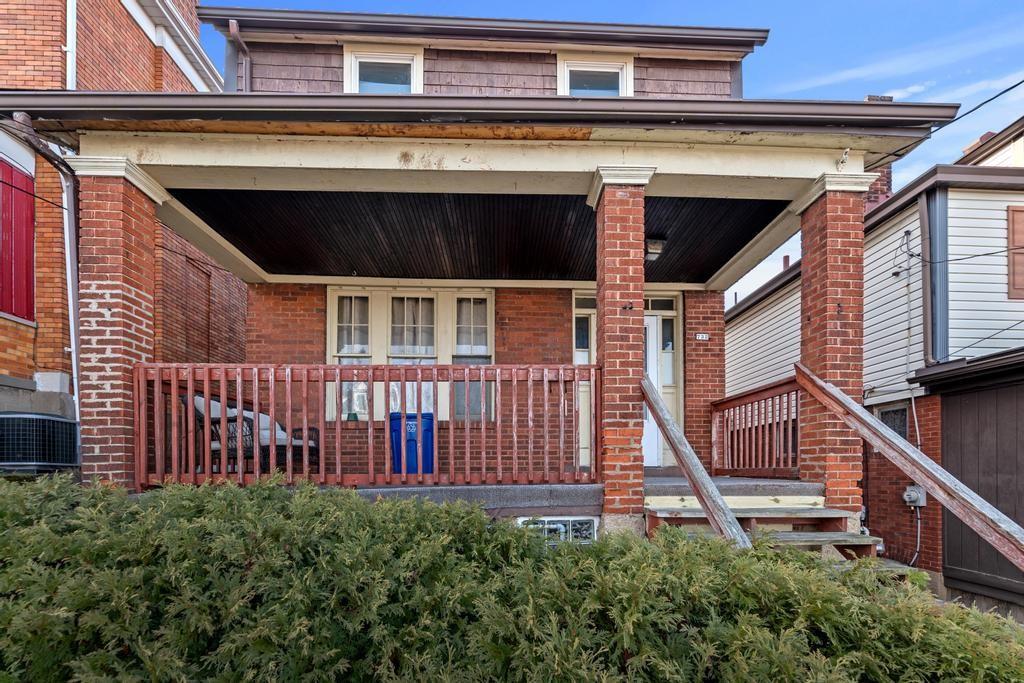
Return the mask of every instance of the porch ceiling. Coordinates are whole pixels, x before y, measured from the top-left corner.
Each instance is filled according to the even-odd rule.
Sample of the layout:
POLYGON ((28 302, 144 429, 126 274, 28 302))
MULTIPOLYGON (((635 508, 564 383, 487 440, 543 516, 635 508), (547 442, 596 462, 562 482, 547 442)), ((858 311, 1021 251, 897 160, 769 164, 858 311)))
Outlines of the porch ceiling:
MULTIPOLYGON (((582 196, 430 193, 342 192, 173 189, 174 196, 267 273, 296 276, 315 275, 397 278, 595 280, 596 266, 595 214, 582 196)), ((672 197, 648 197, 646 204, 646 236, 667 240, 661 258, 645 265, 649 282, 705 282, 787 206, 787 201, 672 197)))

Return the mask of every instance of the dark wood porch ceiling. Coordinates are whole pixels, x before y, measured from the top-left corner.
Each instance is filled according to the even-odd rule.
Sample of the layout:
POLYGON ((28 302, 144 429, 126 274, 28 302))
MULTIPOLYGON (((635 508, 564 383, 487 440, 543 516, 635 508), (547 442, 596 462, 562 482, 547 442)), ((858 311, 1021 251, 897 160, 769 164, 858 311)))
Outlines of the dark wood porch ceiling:
MULTIPOLYGON (((582 196, 223 190, 175 190, 171 193, 267 272, 278 274, 409 278, 594 280, 596 269, 595 215, 582 196)), ((704 282, 786 207, 786 201, 652 197, 646 200, 646 237, 667 240, 661 258, 646 264, 646 278, 653 282, 704 282)))

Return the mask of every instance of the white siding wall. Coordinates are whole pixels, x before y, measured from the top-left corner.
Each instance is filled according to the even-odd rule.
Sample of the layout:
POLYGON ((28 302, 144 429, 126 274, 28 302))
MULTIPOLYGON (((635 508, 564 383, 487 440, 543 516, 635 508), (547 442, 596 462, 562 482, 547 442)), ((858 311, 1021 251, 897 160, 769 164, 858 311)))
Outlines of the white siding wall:
POLYGON ((800 280, 797 279, 726 325, 725 342, 726 364, 726 396, 742 392, 764 384, 783 379, 793 374, 793 364, 799 360, 800 350, 800 280))
POLYGON ((865 263, 864 380, 867 404, 882 403, 907 397, 911 388, 905 380, 908 375, 923 366, 923 312, 921 259, 909 257, 900 249, 904 238, 909 239, 909 249, 916 254, 921 254, 920 225, 915 205, 867 234, 865 241, 865 263))
POLYGON ((1024 136, 1020 136, 1005 144, 986 157, 976 162, 975 165, 986 166, 1020 166, 1024 165, 1024 136))
POLYGON ((950 188, 949 193, 948 225, 949 255, 949 344, 950 358, 971 358, 1024 345, 1024 323, 1012 330, 1000 331, 1016 322, 1024 319, 1024 300, 1010 300, 1008 296, 1007 205, 1024 205, 1024 192, 1013 192, 950 188), (992 339, 980 341, 990 335, 995 335, 992 339), (987 252, 999 252, 984 256, 987 252))

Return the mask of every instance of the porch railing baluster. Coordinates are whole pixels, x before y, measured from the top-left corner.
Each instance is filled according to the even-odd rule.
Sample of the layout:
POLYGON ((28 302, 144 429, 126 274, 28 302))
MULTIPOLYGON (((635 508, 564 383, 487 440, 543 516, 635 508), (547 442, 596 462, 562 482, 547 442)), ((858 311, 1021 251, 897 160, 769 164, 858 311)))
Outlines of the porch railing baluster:
POLYGON ((798 424, 794 410, 799 401, 799 388, 794 379, 787 379, 712 402, 712 421, 724 431, 718 438, 721 447, 713 451, 714 471, 725 475, 796 478, 798 469, 793 433, 798 424))

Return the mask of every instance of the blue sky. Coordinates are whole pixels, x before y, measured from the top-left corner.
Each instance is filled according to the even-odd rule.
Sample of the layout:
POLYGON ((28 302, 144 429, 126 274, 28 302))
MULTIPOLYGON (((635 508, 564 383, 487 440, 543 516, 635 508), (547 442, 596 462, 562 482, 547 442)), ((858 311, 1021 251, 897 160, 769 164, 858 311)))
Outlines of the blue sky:
MULTIPOLYGON (((746 59, 744 66, 744 96, 748 98, 861 100, 866 94, 890 94, 903 101, 960 102, 966 109, 1024 77, 1024 3, 992 0, 928 1, 906 0, 840 2, 780 0, 721 0, 714 2, 687 0, 644 2, 519 0, 515 3, 473 3, 455 0, 426 2, 383 0, 360 0, 342 4, 320 0, 241 0, 214 4, 272 8, 313 9, 421 14, 766 28, 772 29, 767 43, 746 59)), ((1024 85, 940 132, 893 168, 896 187, 907 183, 935 163, 953 162, 964 148, 985 131, 998 130, 1024 114, 1024 85)), ((798 255, 798 244, 790 243, 733 288, 742 296, 779 270, 782 253, 798 255)), ((216 64, 222 66, 223 40, 217 32, 204 25, 202 42, 216 64)))

